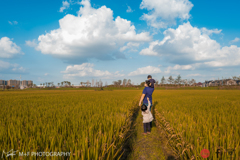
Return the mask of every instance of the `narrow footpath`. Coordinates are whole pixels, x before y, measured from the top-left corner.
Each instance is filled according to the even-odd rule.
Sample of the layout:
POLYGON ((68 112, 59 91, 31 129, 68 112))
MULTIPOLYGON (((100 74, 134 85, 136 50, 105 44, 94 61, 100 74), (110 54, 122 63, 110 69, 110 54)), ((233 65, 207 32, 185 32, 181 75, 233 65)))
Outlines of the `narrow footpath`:
MULTIPOLYGON (((151 130, 151 133, 146 135, 143 134, 143 126, 141 110, 139 110, 135 123, 135 133, 132 139, 131 140, 132 147, 131 152, 127 157, 128 160, 175 160, 174 156, 171 151, 166 145, 167 139, 165 139, 163 134, 160 130, 160 129, 156 127, 154 120, 153 122, 153 126, 151 130)), ((152 113, 155 118, 154 113, 154 107, 153 105, 152 112, 152 113)))

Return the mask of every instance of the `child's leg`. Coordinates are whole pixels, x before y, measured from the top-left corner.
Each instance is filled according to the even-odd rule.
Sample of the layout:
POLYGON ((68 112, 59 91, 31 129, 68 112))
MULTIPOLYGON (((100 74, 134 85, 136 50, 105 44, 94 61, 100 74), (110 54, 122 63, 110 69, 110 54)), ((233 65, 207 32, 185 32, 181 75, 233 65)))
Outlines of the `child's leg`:
POLYGON ((147 131, 147 123, 143 123, 144 133, 148 132, 147 131))
POLYGON ((150 128, 152 128, 152 120, 150 123, 150 128))
POLYGON ((150 123, 147 123, 147 129, 150 133, 151 131, 150 123))

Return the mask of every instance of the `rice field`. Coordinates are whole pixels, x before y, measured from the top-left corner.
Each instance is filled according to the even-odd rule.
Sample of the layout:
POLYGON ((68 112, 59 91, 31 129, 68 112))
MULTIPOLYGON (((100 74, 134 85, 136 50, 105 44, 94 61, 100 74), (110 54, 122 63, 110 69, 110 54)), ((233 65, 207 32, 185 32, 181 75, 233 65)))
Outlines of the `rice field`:
POLYGON ((13 158, 18 159, 83 159, 81 160, 115 159, 119 158, 123 143, 125 140, 130 127, 130 118, 132 113, 132 109, 138 105, 133 104, 139 97, 139 91, 79 91, 20 91, 0 92, 0 142, 1 156, 6 159, 6 154, 2 155, 2 151, 8 152, 9 150, 17 151, 13 158), (68 155, 64 156, 44 156, 41 152, 61 152, 72 152, 68 155), (30 152, 29 155, 19 156, 19 152, 25 153, 30 152), (39 156, 31 155, 32 152, 39 152, 39 156))
POLYGON ((232 90, 228 91, 224 90, 217 90, 201 91, 154 91, 153 100, 155 104, 156 113, 155 114, 156 118, 160 125, 164 128, 169 139, 168 145, 170 145, 178 156, 183 159, 203 159, 200 152, 204 149, 210 150, 209 160, 226 159, 231 159, 235 160, 239 159, 240 153, 240 101, 240 91, 232 90))
MULTIPOLYGON (((95 91, 73 90, 35 90, 31 91, 6 91, 0 92, 0 154, 1 158, 6 159, 6 153, 2 155, 2 151, 7 152, 11 150, 16 151, 16 155, 8 159, 66 159, 97 160, 120 159, 123 153, 124 142, 129 138, 133 112, 139 108, 138 103, 142 90, 95 91), (44 155, 30 155, 34 152, 56 153, 67 152, 71 155, 54 156, 44 155), (19 152, 25 153, 30 152, 29 155, 19 156, 19 152)), ((240 155, 240 97, 240 91, 236 90, 155 90, 153 94, 153 113, 155 117, 157 126, 165 130, 168 140, 167 145, 172 148, 174 152, 179 159, 203 159, 200 152, 204 149, 208 149, 210 153, 208 160, 230 159, 238 160, 240 155), (231 149, 233 154, 230 154, 231 149)))

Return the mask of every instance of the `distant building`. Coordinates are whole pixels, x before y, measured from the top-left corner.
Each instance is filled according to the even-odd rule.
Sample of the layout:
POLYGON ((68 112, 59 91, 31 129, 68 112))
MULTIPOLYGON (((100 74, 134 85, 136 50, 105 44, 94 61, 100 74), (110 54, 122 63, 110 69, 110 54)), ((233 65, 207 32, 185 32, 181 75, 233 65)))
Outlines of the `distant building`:
POLYGON ((28 81, 28 85, 32 86, 33 85, 33 81, 29 80, 28 81))
POLYGON ((199 82, 195 85, 201 87, 202 87, 203 83, 199 82))
POLYGON ((7 81, 4 80, 0 80, 0 85, 7 85, 7 81))
POLYGON ((10 79, 10 80, 5 81, 7 80, 0 80, 0 86, 4 86, 15 87, 20 87, 20 89, 21 89, 25 88, 29 86, 33 86, 33 81, 29 80, 24 80, 22 81, 18 80, 14 80, 10 79))
POLYGON ((202 85, 202 87, 216 86, 229 85, 240 85, 240 80, 227 79, 223 79, 221 80, 216 80, 212 81, 214 80, 209 81, 205 81, 202 85))
POLYGON ((13 80, 11 79, 7 81, 7 85, 10 86, 15 86, 13 87, 18 86, 20 85, 20 80, 13 80))
POLYGON ((240 80, 236 80, 236 84, 239 85, 240 85, 240 80))
POLYGON ((22 82, 23 87, 24 86, 28 86, 28 81, 24 80, 22 82))

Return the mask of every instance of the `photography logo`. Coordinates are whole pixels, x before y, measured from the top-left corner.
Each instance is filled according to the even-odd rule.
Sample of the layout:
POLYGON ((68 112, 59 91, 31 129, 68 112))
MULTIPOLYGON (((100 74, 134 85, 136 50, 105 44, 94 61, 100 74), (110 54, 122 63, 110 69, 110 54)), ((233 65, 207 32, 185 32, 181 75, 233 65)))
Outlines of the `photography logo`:
POLYGON ((71 154, 71 152, 20 152, 19 150, 15 151, 12 148, 9 152, 5 152, 5 150, 3 150, 1 158, 7 158, 11 156, 13 158, 14 156, 25 157, 33 156, 36 157, 47 157, 51 156, 49 157, 58 156, 70 156, 71 154), (18 151, 18 155, 16 154, 18 151))
POLYGON ((208 158, 210 155, 210 151, 207 149, 203 149, 200 154, 202 158, 208 158))
POLYGON ((12 151, 14 150, 12 148, 9 152, 5 152, 5 150, 3 150, 1 158, 3 158, 5 154, 6 158, 10 156, 13 158, 13 156, 15 156, 17 151, 19 150, 15 151, 12 151))

